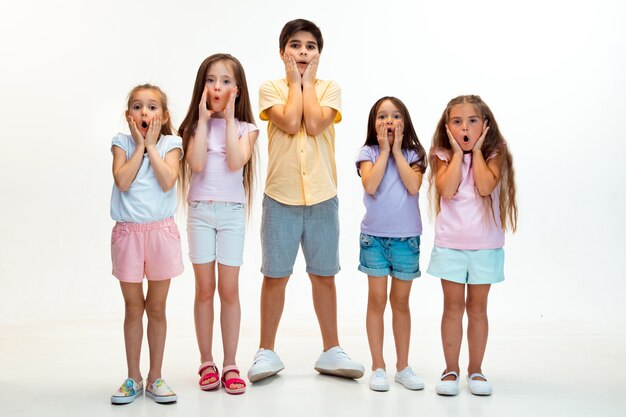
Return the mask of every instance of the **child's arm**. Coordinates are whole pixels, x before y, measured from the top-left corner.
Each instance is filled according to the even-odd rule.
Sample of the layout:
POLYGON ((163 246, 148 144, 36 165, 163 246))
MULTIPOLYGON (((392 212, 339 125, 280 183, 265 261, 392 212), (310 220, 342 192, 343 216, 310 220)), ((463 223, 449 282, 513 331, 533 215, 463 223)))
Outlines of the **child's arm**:
POLYGON ((408 163, 402 153, 401 147, 403 135, 402 136, 403 128, 402 124, 398 124, 395 129, 395 137, 392 151, 397 167, 402 182, 409 194, 414 195, 418 193, 421 186, 423 174, 418 170, 414 170, 408 163))
POLYGON ((385 126, 382 123, 379 128, 377 137, 380 151, 380 153, 375 163, 368 161, 361 161, 359 164, 359 168, 363 186, 366 193, 373 195, 377 190, 384 176, 390 152, 389 142, 386 137, 387 131, 385 126))
POLYGON ((452 198, 458 189, 461 181, 461 169, 463 157, 463 152, 461 148, 454 138, 450 131, 446 128, 448 138, 453 151, 451 159, 447 162, 437 159, 436 168, 436 176, 435 185, 440 195, 445 198, 452 198))
POLYGON ((319 62, 319 54, 311 60, 304 73, 302 79, 303 111, 305 126, 308 134, 312 136, 316 136, 329 126, 334 120, 337 110, 329 107, 321 107, 315 89, 316 72, 319 62))
POLYGON ((288 134, 293 135, 299 131, 302 121, 302 109, 303 103, 302 80, 297 67, 295 60, 292 56, 285 54, 283 59, 285 64, 286 74, 286 78, 289 88, 287 101, 285 105, 275 105, 267 110, 267 114, 271 122, 288 134))
POLYGON ((481 196, 487 196, 491 194, 499 182, 500 176, 500 155, 497 155, 485 162, 481 149, 485 139, 486 134, 489 129, 485 122, 482 135, 476 143, 472 151, 472 167, 475 185, 478 191, 481 196))
POLYGON ((142 164, 145 147, 144 139, 138 129, 133 119, 129 115, 128 122, 131 133, 135 143, 135 148, 131 157, 127 160, 125 151, 117 146, 113 146, 113 166, 112 168, 115 184, 120 191, 125 192, 129 189, 137 174, 142 164))
POLYGON ((206 163, 208 143, 208 122, 213 112, 207 108, 207 102, 208 86, 205 85, 202 97, 199 104, 199 117, 194 135, 190 139, 185 158, 192 172, 199 172, 203 171, 206 163))
POLYGON ((243 167, 249 160, 252 154, 252 150, 258 136, 258 131, 254 131, 246 134, 239 138, 238 127, 234 115, 235 102, 237 94, 237 88, 234 88, 232 92, 224 112, 226 123, 226 158, 228 167, 231 171, 235 171, 243 167))
POLYGON ((156 117, 151 122, 145 139, 146 145, 146 150, 153 170, 158 183, 164 192, 168 191, 175 185, 178 175, 181 151, 178 147, 171 150, 166 154, 163 160, 156 148, 156 142, 160 135, 161 126, 161 122, 160 118, 156 117))

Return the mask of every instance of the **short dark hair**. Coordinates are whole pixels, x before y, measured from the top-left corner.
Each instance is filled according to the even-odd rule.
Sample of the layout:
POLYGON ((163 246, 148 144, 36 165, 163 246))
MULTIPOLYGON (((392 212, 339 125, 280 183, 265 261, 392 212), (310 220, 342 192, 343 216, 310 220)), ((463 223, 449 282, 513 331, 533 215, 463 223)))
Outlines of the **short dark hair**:
POLYGON ((281 52, 284 52, 286 46, 289 39, 296 33, 302 31, 311 33, 315 37, 320 54, 324 43, 320 28, 317 25, 310 21, 305 19, 296 19, 286 23, 281 32, 279 38, 279 48, 281 52))

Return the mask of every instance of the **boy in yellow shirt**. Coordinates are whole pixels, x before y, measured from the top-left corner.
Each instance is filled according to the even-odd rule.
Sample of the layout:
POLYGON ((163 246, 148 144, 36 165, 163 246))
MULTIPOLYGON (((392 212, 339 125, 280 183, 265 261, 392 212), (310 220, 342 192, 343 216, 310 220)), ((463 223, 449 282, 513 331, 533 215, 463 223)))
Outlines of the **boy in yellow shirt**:
POLYGON ((255 382, 275 374, 283 369, 284 365, 274 350, 275 339, 284 304, 286 286, 293 269, 298 249, 301 244, 312 286, 314 305, 322 335, 323 351, 314 366, 317 372, 351 378, 361 378, 364 373, 363 365, 350 359, 339 345, 337 327, 337 312, 334 276, 339 270, 338 241, 339 233, 334 123, 341 122, 341 89, 334 81, 317 80, 316 74, 323 45, 321 30, 313 23, 302 18, 287 23, 282 29, 279 39, 279 52, 285 66, 285 79, 265 82, 259 89, 260 119, 268 121, 268 168, 263 205, 261 232, 263 257, 261 271, 264 275, 261 296, 261 330, 260 345, 248 374, 249 381, 255 382))

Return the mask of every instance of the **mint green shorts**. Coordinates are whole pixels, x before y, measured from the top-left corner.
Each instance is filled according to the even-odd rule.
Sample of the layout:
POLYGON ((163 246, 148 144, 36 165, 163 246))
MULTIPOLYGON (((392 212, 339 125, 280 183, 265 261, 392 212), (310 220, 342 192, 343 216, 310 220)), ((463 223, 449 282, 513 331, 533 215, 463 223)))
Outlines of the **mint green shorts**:
POLYGON ((464 284, 492 284, 500 282, 504 280, 504 252, 503 248, 494 249, 472 250, 462 250, 445 248, 434 246, 431 253, 430 262, 427 271, 429 274, 446 280, 464 284))

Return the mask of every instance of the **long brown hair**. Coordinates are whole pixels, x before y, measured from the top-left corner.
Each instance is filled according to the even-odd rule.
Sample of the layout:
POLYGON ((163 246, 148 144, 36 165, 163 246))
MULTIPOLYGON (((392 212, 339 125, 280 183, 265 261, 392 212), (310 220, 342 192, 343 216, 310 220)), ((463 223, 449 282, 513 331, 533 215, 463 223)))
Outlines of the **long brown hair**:
POLYGON ((161 102, 161 106, 163 110, 163 114, 167 116, 168 120, 166 123, 162 123, 160 133, 162 135, 173 135, 175 130, 174 129, 171 116, 168 107, 168 100, 166 94, 157 86, 147 83, 146 84, 138 85, 131 90, 128 95, 126 108, 125 115, 127 118, 133 97, 138 91, 147 90, 152 90, 158 93, 161 102))
POLYGON ((407 108, 401 100, 395 97, 389 96, 385 96, 376 101, 369 112, 366 139, 364 145, 371 146, 378 146, 378 133, 376 129, 376 119, 379 107, 384 101, 389 100, 400 112, 404 120, 403 138, 401 146, 401 149, 410 149, 416 152, 418 156, 417 163, 422 174, 424 174, 428 163, 424 147, 421 145, 413 125, 407 108))
MULTIPOLYGON (((183 149, 186 154, 191 138, 194 136, 199 118, 199 106, 205 86, 207 75, 211 65, 219 61, 225 61, 232 71, 238 88, 238 95, 235 101, 235 117, 240 121, 255 124, 244 70, 240 62, 230 54, 220 53, 207 57, 199 67, 193 89, 192 96, 188 111, 178 130, 183 142, 183 149)), ((247 201, 247 209, 249 214, 252 205, 254 182, 254 174, 257 156, 256 143, 251 152, 251 156, 243 169, 243 183, 247 201)), ((191 177, 191 171, 188 166, 186 158, 182 158, 179 173, 181 199, 185 200, 191 177)))
MULTIPOLYGON (((510 230, 515 233, 517 226, 517 217, 518 211, 516 201, 516 193, 515 176, 512 157, 505 140, 499 129, 498 125, 492 112, 483 100, 477 95, 463 95, 452 99, 447 105, 437 125, 433 138, 429 158, 432 169, 429 174, 429 190, 431 197, 431 203, 436 215, 440 210, 440 195, 436 188, 435 183, 437 157, 435 153, 436 150, 443 150, 452 156, 452 150, 446 130, 446 126, 452 107, 461 104, 472 104, 480 116, 486 120, 489 128, 481 149, 482 156, 486 159, 495 153, 499 156, 500 164, 500 181, 498 185, 500 189, 499 199, 500 219, 503 230, 510 230)), ((491 196, 483 197, 487 199, 491 200, 491 196)), ((491 203, 486 206, 491 207, 491 203)))

